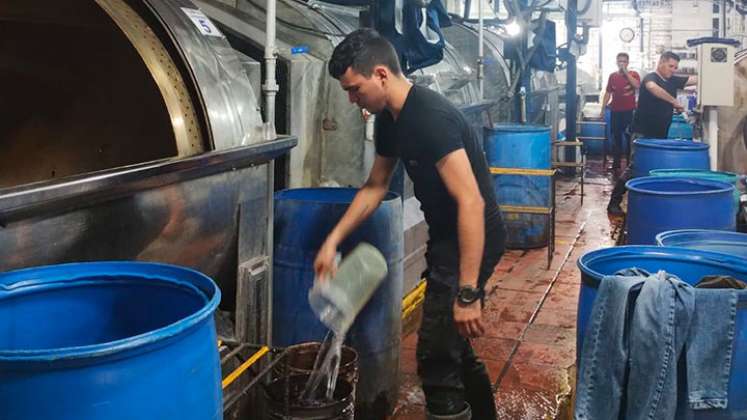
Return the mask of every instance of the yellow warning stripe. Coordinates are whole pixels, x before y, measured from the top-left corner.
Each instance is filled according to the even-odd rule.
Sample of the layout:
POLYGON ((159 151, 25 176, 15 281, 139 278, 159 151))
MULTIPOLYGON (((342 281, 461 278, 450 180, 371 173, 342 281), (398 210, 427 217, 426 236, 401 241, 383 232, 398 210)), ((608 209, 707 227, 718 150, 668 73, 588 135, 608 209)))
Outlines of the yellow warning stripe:
POLYGON ((505 205, 500 205, 499 207, 501 211, 512 213, 540 214, 544 215, 548 215, 552 212, 552 208, 544 207, 517 206, 505 205))
POLYGON ((412 312, 416 310, 424 300, 425 292, 427 284, 425 280, 421 280, 419 284, 403 299, 402 304, 402 319, 405 319, 410 316, 412 312))
POLYGON ((222 382, 222 388, 225 389, 232 383, 250 367, 258 360, 263 356, 269 352, 269 348, 267 346, 263 346, 247 360, 243 363, 235 370, 225 378, 222 382))
POLYGON ((552 169, 538 169, 516 168, 508 168, 490 167, 491 174, 516 175, 541 176, 552 176, 556 174, 556 170, 552 169))

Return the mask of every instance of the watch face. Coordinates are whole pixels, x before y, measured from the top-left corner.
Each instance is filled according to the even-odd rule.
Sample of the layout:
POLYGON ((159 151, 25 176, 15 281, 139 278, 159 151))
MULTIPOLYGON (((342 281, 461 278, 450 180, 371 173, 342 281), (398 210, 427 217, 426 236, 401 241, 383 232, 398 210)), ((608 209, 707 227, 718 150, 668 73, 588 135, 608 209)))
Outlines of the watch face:
POLYGON ((473 288, 469 287, 466 287, 459 290, 458 297, 461 302, 466 303, 471 303, 475 301, 479 298, 480 293, 478 289, 473 288))

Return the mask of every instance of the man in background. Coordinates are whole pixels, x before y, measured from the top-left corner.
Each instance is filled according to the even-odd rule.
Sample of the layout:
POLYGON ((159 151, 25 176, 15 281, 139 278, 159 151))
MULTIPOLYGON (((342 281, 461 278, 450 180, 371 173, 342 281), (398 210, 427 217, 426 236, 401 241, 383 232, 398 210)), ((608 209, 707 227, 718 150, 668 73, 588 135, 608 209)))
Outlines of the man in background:
MULTIPOLYGON (((697 76, 675 76, 674 74, 678 67, 680 59, 677 54, 667 51, 662 54, 655 71, 645 76, 641 84, 637 110, 635 111, 631 128, 631 143, 638 138, 665 139, 673 116, 673 110, 679 113, 684 111, 683 106, 676 99, 677 91, 687 86, 697 84, 697 76)), ((610 215, 622 215, 621 203, 626 190, 625 184, 632 176, 633 163, 631 157, 631 162, 617 181, 612 193, 607 209, 610 215)))
POLYGON ((628 70, 629 58, 628 53, 620 52, 616 58, 618 70, 609 76, 602 102, 601 118, 605 117, 605 108, 609 105, 611 112, 610 120, 612 139, 613 171, 616 177, 619 171, 625 133, 633 118, 633 113, 636 107, 636 93, 640 86, 640 77, 637 72, 628 70))

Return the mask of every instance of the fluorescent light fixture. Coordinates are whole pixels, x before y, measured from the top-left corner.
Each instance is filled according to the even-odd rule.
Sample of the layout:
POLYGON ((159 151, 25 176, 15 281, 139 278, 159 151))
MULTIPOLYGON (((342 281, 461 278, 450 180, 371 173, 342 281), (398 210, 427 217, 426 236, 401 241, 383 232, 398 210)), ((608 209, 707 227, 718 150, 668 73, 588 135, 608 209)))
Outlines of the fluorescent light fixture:
POLYGON ((520 34, 521 32, 521 27, 517 22, 515 19, 509 23, 505 25, 505 29, 507 34, 512 37, 514 37, 520 34))

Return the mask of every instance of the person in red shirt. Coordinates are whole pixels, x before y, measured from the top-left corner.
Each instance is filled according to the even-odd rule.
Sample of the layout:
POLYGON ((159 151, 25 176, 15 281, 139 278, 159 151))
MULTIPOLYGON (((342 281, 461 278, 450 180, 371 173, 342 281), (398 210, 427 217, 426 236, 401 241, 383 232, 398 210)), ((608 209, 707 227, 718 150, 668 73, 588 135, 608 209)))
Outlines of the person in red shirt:
POLYGON ((623 142, 624 134, 632 120, 634 111, 636 107, 636 92, 640 86, 640 77, 638 73, 627 69, 629 62, 629 57, 627 53, 621 52, 616 57, 618 67, 618 71, 610 74, 602 102, 602 108, 601 115, 604 119, 605 107, 609 105, 611 112, 611 119, 610 119, 612 138, 613 171, 617 174, 620 168, 620 159, 623 142))

